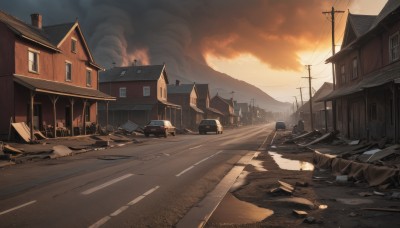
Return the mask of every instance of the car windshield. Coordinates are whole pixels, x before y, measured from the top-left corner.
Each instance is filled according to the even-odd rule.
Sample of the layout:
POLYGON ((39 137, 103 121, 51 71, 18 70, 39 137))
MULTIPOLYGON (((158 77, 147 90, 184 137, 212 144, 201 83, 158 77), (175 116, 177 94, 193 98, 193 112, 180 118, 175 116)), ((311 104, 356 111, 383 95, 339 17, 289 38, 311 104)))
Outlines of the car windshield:
POLYGON ((216 121, 214 120, 202 120, 200 124, 203 125, 216 125, 216 121))
POLYGON ((164 121, 161 121, 155 120, 153 121, 152 121, 147 125, 152 126, 164 126, 164 121))

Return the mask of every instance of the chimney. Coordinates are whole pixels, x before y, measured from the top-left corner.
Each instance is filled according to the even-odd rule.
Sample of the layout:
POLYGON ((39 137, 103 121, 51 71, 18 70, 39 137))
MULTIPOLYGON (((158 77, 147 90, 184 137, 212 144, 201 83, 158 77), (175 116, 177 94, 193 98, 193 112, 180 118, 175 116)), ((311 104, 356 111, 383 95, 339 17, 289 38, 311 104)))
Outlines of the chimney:
POLYGON ((180 80, 176 80, 176 84, 174 85, 179 86, 180 84, 180 80))
POLYGON ((31 14, 31 20, 32 26, 33 26, 39 29, 42 29, 42 15, 41 15, 38 13, 33 13, 35 14, 31 14))

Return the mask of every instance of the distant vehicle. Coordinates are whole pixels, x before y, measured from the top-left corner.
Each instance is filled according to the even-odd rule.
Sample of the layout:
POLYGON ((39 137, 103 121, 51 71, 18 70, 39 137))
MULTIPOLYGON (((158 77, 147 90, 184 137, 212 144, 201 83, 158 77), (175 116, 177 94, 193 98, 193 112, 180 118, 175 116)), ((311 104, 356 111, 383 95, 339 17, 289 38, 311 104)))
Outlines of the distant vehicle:
POLYGON ((152 134, 153 135, 157 137, 160 135, 162 135, 165 137, 167 137, 169 133, 170 134, 173 136, 177 135, 176 134, 176 128, 167 120, 151 120, 144 128, 144 135, 147 137, 152 134))
POLYGON ((207 134, 207 132, 214 132, 217 134, 222 134, 223 132, 223 127, 218 119, 203 119, 200 123, 198 129, 199 130, 199 134, 207 134))
POLYGON ((276 130, 286 130, 286 125, 284 121, 277 121, 275 127, 276 130))

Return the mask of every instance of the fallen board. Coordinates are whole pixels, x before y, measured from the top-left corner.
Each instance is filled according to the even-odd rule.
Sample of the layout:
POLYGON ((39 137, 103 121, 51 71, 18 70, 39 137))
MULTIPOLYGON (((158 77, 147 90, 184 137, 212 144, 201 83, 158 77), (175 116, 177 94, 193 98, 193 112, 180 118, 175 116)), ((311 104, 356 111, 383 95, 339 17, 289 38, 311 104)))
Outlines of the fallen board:
POLYGON ((312 145, 323 141, 331 137, 332 135, 331 133, 327 133, 322 136, 309 143, 301 145, 298 146, 304 147, 312 145))
POLYGON ((31 137, 29 128, 27 128, 27 125, 23 122, 19 122, 21 123, 11 123, 16 132, 20 135, 23 140, 28 143, 31 141, 31 137))

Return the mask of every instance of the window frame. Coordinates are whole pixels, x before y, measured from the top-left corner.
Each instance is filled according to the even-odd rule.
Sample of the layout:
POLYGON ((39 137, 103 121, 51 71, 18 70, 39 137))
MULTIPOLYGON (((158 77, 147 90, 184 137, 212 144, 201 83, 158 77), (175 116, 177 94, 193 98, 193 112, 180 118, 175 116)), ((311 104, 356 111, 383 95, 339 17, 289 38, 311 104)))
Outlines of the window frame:
POLYGON ((352 72, 351 70, 352 74, 352 79, 357 79, 358 77, 358 61, 357 57, 356 57, 352 59, 352 72))
POLYGON ((119 97, 122 98, 126 98, 127 96, 127 91, 126 87, 120 87, 119 90, 119 97))
POLYGON ((86 69, 86 86, 88 87, 92 87, 92 70, 90 69, 86 69))
POLYGON ((72 81, 72 62, 66 61, 65 62, 65 81, 70 82, 72 81), (69 76, 68 73, 68 67, 66 66, 70 66, 69 71, 69 76))
POLYGON ((150 86, 143 86, 143 97, 149 97, 151 95, 151 91, 150 86))
POLYGON ((77 42, 78 40, 76 38, 72 37, 71 40, 71 52, 76 54, 77 52, 77 42))
POLYGON ((399 60, 400 56, 399 55, 400 39, 399 32, 397 32, 389 36, 389 58, 390 62, 394 62, 398 60, 399 60), (395 46, 393 46, 393 38, 394 38, 397 37, 397 45, 395 46), (394 57, 394 52, 397 55, 395 56, 394 57))
POLYGON ((38 74, 39 72, 39 57, 40 51, 29 48, 28 51, 28 70, 30 73, 34 73, 38 74), (30 59, 31 54, 32 53, 35 58, 36 56, 36 59, 34 59, 34 63, 37 63, 35 64, 31 65, 31 57, 30 59), (36 69, 33 69, 33 65, 35 65, 36 69))

